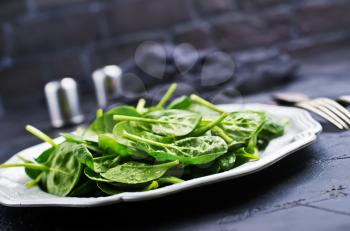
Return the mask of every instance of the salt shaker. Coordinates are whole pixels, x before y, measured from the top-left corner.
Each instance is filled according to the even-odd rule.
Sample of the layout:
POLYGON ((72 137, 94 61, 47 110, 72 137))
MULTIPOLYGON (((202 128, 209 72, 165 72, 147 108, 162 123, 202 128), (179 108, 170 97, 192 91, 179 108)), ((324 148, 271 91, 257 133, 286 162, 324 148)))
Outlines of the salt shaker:
POLYGON ((108 65, 93 72, 93 73, 92 77, 94 82, 96 93, 98 103, 99 107, 103 108, 107 106, 110 99, 116 92, 120 90, 120 83, 119 85, 121 74, 122 76, 122 71, 118 66, 114 65, 108 65))
POLYGON ((52 125, 53 127, 58 128, 70 124, 78 124, 84 121, 84 117, 81 111, 80 102, 78 93, 78 89, 76 81, 72 78, 66 77, 59 81, 53 81, 46 84, 45 89, 45 93, 52 125))

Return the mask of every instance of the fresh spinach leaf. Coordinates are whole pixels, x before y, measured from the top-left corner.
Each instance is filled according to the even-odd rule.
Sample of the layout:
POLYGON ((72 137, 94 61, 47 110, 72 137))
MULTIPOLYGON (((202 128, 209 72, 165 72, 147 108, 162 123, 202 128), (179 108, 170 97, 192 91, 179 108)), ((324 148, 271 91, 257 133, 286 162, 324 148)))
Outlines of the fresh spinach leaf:
POLYGON ((231 151, 218 158, 217 161, 221 171, 226 171, 232 169, 234 167, 236 160, 236 155, 235 153, 231 151))
POLYGON ((98 180, 97 185, 100 190, 108 195, 114 195, 124 192, 122 191, 121 190, 121 189, 111 184, 99 181, 98 180))
POLYGON ((238 112, 233 112, 228 115, 222 122, 220 126, 226 134, 230 136, 233 142, 230 146, 240 144, 244 144, 255 135, 259 133, 263 127, 265 123, 266 119, 266 114, 262 112, 244 111, 240 111, 238 112))
POLYGON ((175 99, 169 104, 167 108, 170 109, 183 109, 183 110, 187 109, 191 106, 192 102, 192 100, 187 96, 182 96, 180 97, 179 97, 175 99))
POLYGON ((69 194, 68 196, 71 197, 85 197, 93 195, 98 192, 98 188, 96 182, 91 180, 86 180, 85 182, 81 184, 76 186, 69 194))
POLYGON ((117 121, 113 120, 113 116, 116 115, 121 115, 137 117, 141 115, 136 111, 137 110, 133 107, 129 106, 121 106, 110 109, 108 112, 97 118, 96 119, 86 130, 83 137, 87 139, 96 141, 97 142, 99 134, 110 133, 112 132, 115 125, 116 125, 117 121))
POLYGON ((165 174, 168 169, 175 166, 179 164, 178 160, 177 161, 170 162, 157 165, 148 165, 144 163, 136 162, 128 162, 110 169, 106 172, 101 174, 101 176, 111 181, 116 182, 127 184, 138 184, 152 181, 159 178, 165 174))
POLYGON ((85 176, 91 180, 98 182, 113 182, 113 181, 103 178, 100 174, 95 172, 89 168, 84 168, 84 172, 85 176))
POLYGON ((93 159, 94 165, 94 172, 99 173, 105 172, 109 169, 117 165, 120 159, 120 156, 110 155, 106 156, 104 156, 96 158, 93 159))
POLYGON ((168 110, 159 110, 149 113, 144 117, 136 117, 124 116, 118 115, 114 116, 114 119, 119 120, 130 121, 134 121, 142 123, 146 123, 150 125, 152 132, 160 135, 169 136, 183 136, 187 135, 193 131, 197 126, 201 120, 201 116, 197 113, 192 112, 183 110, 170 109, 168 110))
POLYGON ((60 144, 53 154, 53 156, 50 162, 50 168, 53 169, 48 172, 46 178, 46 187, 48 192, 55 195, 62 196, 67 196, 71 191, 74 187, 78 181, 82 170, 82 166, 77 157, 73 153, 74 148, 71 147, 75 145, 67 142, 63 142, 65 143, 60 144))
POLYGON ((175 142, 171 144, 163 143, 147 139, 127 133, 123 136, 136 142, 137 146, 159 161, 165 161, 178 160, 184 164, 204 164, 212 161, 227 152, 228 147, 225 141, 221 138, 217 136, 211 136, 191 137, 182 139, 175 142))

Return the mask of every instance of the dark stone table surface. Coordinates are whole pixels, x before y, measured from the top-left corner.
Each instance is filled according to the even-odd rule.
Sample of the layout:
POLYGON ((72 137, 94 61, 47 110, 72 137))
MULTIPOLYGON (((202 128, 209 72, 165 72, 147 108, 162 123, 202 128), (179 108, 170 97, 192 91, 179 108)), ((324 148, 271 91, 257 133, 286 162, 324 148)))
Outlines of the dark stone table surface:
MULTIPOLYGON (((142 230, 295 230, 350 230, 350 131, 340 132, 323 122, 324 130, 316 142, 260 172, 247 176, 186 191, 162 198, 141 202, 125 203, 96 208, 11 208, 0 205, 0 230, 142 230)), ((335 97, 344 94, 350 94, 350 48, 344 48, 338 50, 299 58, 301 63, 300 78, 287 86, 244 98, 248 102, 262 102, 271 103, 271 93, 284 90, 306 92, 310 97, 321 96, 335 97)), ((19 150, 39 142, 23 131, 23 126, 28 122, 49 131, 47 113, 45 107, 32 110, 25 110, 21 113, 5 114, 0 117, 0 161, 4 161, 19 150)))

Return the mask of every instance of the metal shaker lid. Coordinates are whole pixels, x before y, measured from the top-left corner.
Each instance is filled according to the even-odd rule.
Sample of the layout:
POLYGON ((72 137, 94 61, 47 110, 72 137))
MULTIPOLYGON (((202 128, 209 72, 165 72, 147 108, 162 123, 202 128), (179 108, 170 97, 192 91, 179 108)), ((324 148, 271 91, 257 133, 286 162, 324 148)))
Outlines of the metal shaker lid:
POLYGON ((67 77, 59 81, 53 81, 46 84, 45 89, 45 93, 49 111, 52 126, 57 128, 69 124, 78 124, 84 121, 84 117, 81 111, 80 103, 77 84, 75 80, 67 77))
POLYGON ((118 66, 114 65, 109 65, 102 68, 95 70, 92 75, 95 87, 97 99, 99 107, 103 108, 107 106, 109 100, 116 92, 120 90, 120 78, 122 74, 122 71, 118 66))

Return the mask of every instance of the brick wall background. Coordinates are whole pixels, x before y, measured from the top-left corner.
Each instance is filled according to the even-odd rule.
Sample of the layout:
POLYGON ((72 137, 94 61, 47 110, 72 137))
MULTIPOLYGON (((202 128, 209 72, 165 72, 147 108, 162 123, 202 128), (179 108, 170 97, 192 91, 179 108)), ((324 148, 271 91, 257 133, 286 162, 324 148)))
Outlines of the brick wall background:
POLYGON ((215 47, 231 53, 247 52, 262 48, 269 49, 277 47, 293 54, 301 54, 344 44, 350 42, 350 0, 315 0, 311 1, 293 0, 0 0, 0 102, 7 108, 30 105, 28 102, 43 101, 43 86, 47 81, 67 76, 76 77, 85 93, 91 92, 91 74, 93 70, 103 65, 119 63, 132 56, 138 44, 146 40, 178 42, 188 42, 198 48, 215 47))

